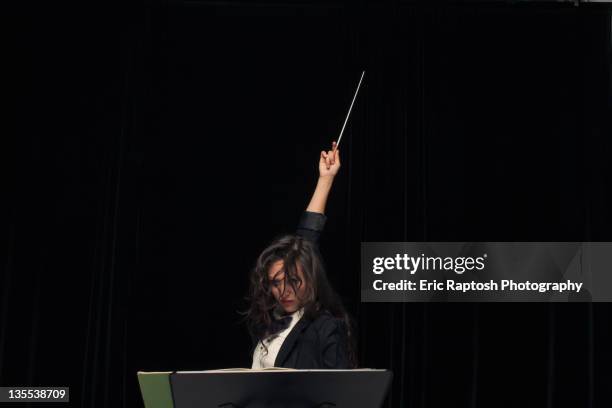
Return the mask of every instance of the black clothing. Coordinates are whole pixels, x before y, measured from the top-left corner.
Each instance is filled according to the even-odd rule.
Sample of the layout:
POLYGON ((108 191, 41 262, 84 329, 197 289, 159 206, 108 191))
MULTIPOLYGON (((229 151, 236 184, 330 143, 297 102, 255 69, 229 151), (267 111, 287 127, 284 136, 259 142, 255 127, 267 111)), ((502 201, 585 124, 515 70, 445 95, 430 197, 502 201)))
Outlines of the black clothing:
POLYGON ((327 218, 324 214, 314 212, 304 211, 301 216, 296 230, 296 234, 310 241, 318 247, 318 242, 325 225, 327 218))
MULTIPOLYGON (((314 319, 310 319, 305 315, 297 322, 284 341, 275 360, 274 366, 301 369, 349 369, 347 330, 343 320, 334 317, 326 310, 314 319)), ((296 234, 314 243, 318 251, 318 241, 326 221, 326 215, 305 211, 301 217, 297 229, 296 234)), ((251 356, 260 340, 254 341, 251 356)))
POLYGON ((350 369, 348 360, 346 330, 344 323, 340 319, 334 318, 329 312, 325 312, 312 322, 304 316, 298 321, 284 341, 275 360, 275 366, 280 367, 304 369, 350 369))

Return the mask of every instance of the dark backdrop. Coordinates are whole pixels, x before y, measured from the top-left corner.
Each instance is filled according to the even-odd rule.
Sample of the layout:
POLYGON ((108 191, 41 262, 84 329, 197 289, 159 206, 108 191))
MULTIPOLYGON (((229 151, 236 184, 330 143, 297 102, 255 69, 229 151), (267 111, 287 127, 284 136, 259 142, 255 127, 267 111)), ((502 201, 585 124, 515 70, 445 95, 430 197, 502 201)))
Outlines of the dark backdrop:
POLYGON ((359 250, 361 241, 611 241, 611 79, 610 7, 601 5, 481 3, 252 2, 149 1, 138 3, 81 3, 11 4, 2 15, 6 93, 10 103, 3 139, 4 201, 10 205, 4 233, 0 301, 0 385, 70 385, 72 407, 141 407, 136 370, 196 370, 250 365, 249 339, 237 312, 244 309, 248 272, 260 250, 277 234, 291 232, 315 185, 317 153, 337 136, 362 68, 368 71, 341 148, 343 164, 328 206, 329 221, 322 244, 331 278, 358 323, 361 366, 393 369, 395 376, 387 407, 610 407, 612 312, 610 304, 359 304, 359 250))

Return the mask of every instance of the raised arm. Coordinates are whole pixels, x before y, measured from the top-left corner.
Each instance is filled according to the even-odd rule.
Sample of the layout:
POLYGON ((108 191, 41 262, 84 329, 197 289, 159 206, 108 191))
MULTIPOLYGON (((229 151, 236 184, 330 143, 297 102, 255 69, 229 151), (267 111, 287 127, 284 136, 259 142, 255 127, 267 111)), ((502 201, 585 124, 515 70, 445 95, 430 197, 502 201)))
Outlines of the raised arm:
POLYGON ((340 167, 340 160, 339 151, 336 147, 336 142, 332 142, 332 150, 327 152, 321 151, 319 163, 319 178, 314 192, 306 211, 324 214, 327 201, 333 182, 334 178, 338 172, 340 167))
POLYGON ((297 234, 317 244, 318 240, 326 222, 326 217, 324 213, 327 201, 334 179, 340 168, 340 160, 339 151, 336 147, 336 143, 333 141, 332 150, 326 152, 322 150, 319 161, 319 177, 316 188, 310 201, 298 224, 297 230, 297 234))

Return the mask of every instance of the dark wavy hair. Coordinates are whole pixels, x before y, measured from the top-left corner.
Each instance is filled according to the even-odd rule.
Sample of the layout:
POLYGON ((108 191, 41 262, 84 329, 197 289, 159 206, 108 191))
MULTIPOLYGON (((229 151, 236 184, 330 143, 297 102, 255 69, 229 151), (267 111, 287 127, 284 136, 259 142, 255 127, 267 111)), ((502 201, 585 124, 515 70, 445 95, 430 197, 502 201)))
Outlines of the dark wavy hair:
POLYGON ((301 299, 304 310, 304 318, 314 320, 326 311, 343 322, 346 329, 347 346, 349 363, 352 367, 357 367, 356 349, 353 322, 344 307, 339 297, 332 287, 328 279, 323 261, 317 247, 310 241, 298 235, 285 235, 275 240, 260 254, 250 275, 250 287, 247 299, 250 305, 245 314, 245 318, 251 338, 260 341, 275 331, 273 327, 274 319, 273 313, 279 306, 273 295, 268 277, 268 271, 273 264, 278 261, 283 261, 283 268, 286 278, 285 283, 292 285, 293 289, 297 294, 296 282, 300 281, 297 272, 298 264, 302 271, 306 285, 305 299, 301 299))

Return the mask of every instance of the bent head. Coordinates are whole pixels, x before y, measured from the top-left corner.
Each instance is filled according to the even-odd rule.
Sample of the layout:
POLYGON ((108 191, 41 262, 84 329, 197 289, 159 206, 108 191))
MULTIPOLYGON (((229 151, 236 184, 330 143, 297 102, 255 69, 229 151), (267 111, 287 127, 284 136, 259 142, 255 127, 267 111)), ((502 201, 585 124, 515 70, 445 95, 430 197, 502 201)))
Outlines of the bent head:
POLYGON ((251 277, 251 295, 252 301, 258 302, 262 308, 269 311, 279 307, 284 313, 292 313, 303 307, 315 303, 317 299, 320 278, 324 275, 322 263, 313 245, 308 241, 299 236, 289 235, 278 239, 262 252, 258 259, 251 277))
POLYGON ((299 262, 296 265, 296 271, 295 276, 290 276, 290 274, 285 272, 285 265, 283 260, 277 260, 268 268, 268 283, 271 292, 274 298, 286 313, 292 313, 300 309, 306 300, 308 284, 305 279, 302 266, 299 262))

